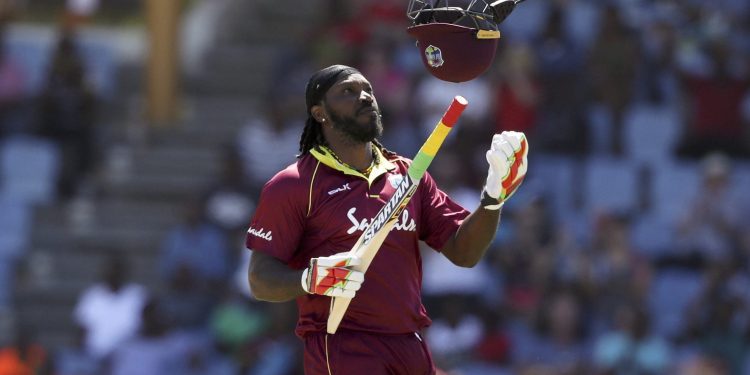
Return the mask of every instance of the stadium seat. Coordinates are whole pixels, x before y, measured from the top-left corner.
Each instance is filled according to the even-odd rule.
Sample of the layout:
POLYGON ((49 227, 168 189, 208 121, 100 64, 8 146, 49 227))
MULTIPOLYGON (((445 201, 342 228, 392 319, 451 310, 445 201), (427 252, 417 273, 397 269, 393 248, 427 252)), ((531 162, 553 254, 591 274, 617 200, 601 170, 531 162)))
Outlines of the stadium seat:
POLYGON ((621 159, 599 158, 593 158, 586 162, 585 167, 584 187, 585 207, 588 212, 608 211, 627 212, 633 212, 637 207, 638 201, 637 168, 635 164, 621 159))
POLYGON ((559 219, 565 217, 576 208, 574 204, 578 188, 576 172, 580 170, 578 161, 572 158, 552 155, 530 155, 528 173, 524 181, 523 186, 509 202, 509 204, 522 204, 535 196, 542 196, 549 200, 550 207, 555 217, 559 219))
POLYGON ((664 270, 657 273, 653 280, 649 297, 649 307, 653 321, 653 333, 671 338, 682 329, 685 319, 685 314, 689 305, 699 294, 703 285, 703 279, 700 273, 686 270, 664 270))
POLYGON ((658 259, 661 256, 666 255, 672 251, 674 246, 674 239, 673 235, 674 229, 674 223, 668 222, 662 217, 655 215, 651 211, 650 213, 639 215, 632 223, 631 241, 640 254, 652 260, 658 259))
POLYGON ((0 198, 0 310, 10 306, 11 296, 13 285, 14 264, 19 258, 27 245, 30 234, 31 222, 31 209, 28 205, 21 202, 0 198))
POLYGON ((19 255, 27 244, 31 226, 31 207, 24 203, 7 199, 0 199, 0 258, 14 257, 19 255))
POLYGON ((736 160, 733 160, 731 180, 731 193, 736 197, 741 197, 746 199, 743 203, 747 205, 747 192, 750 191, 750 162, 736 160))
POLYGON ((38 138, 20 135, 9 138, 0 145, 0 197, 30 204, 47 203, 53 200, 55 196, 56 182, 60 164, 59 151, 56 146, 51 142, 38 138))
MULTIPOLYGON (((57 41, 55 34, 42 29, 26 28, 19 28, 9 33, 6 48, 9 56, 23 66, 26 77, 26 90, 29 95, 36 95, 42 90, 45 84, 47 72, 57 41)), ((87 71, 87 78, 98 97, 108 99, 115 95, 116 85, 117 58, 115 49, 104 39, 99 40, 95 33, 89 34, 83 33, 77 43, 87 71)))
POLYGON ((686 203, 691 201, 695 198, 700 186, 700 173, 695 164, 684 162, 677 162, 660 165, 653 169, 652 180, 651 201, 654 214, 663 222, 674 223, 683 215, 688 207, 686 203))
POLYGON ((624 121, 624 147, 626 155, 632 160, 650 165, 667 163, 671 160, 680 132, 680 120, 678 114, 667 107, 656 107, 640 105, 635 107, 626 114, 624 121))

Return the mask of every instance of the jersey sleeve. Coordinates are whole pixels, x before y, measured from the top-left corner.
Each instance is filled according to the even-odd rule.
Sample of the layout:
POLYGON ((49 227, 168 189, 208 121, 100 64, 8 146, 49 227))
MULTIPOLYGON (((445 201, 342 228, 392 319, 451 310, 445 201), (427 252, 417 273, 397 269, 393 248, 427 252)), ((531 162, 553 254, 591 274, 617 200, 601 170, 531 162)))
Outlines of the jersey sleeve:
POLYGON ((300 193, 300 184, 299 177, 291 173, 287 170, 277 175, 266 184, 261 193, 258 205, 249 225, 246 240, 246 247, 251 250, 261 252, 272 256, 286 263, 292 259, 298 247, 304 228, 304 222, 305 212, 303 208, 304 203, 301 198, 307 196, 300 193))
POLYGON ((429 173, 425 173, 420 183, 421 195, 421 202, 420 239, 434 249, 440 251, 450 237, 454 235, 456 231, 463 221, 469 214, 467 210, 454 201, 444 192, 439 189, 436 183, 429 173))

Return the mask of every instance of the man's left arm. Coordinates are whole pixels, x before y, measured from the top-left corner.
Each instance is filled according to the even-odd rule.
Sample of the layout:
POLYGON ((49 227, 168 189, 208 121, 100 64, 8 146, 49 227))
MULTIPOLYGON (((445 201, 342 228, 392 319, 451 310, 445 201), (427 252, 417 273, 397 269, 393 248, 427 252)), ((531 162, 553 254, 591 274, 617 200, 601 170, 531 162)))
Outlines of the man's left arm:
POLYGON ((489 166, 487 180, 482 192, 482 199, 479 207, 464 220, 453 236, 449 238, 441 250, 444 255, 455 264, 462 267, 473 267, 480 261, 494 238, 500 222, 500 216, 504 202, 515 192, 524 179, 527 169, 528 141, 523 133, 506 131, 493 137, 492 144, 486 155, 489 166))

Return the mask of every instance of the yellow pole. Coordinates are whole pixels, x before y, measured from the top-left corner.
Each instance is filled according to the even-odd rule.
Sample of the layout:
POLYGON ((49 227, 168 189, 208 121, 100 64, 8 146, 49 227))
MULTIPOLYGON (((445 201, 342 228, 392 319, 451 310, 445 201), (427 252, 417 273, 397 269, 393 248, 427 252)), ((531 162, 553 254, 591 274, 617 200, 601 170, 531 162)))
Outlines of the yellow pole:
POLYGON ((147 62, 146 86, 147 92, 147 119, 152 126, 165 126, 173 124, 177 118, 178 86, 179 71, 178 66, 178 28, 180 8, 180 0, 146 0, 146 12, 149 46, 147 62))

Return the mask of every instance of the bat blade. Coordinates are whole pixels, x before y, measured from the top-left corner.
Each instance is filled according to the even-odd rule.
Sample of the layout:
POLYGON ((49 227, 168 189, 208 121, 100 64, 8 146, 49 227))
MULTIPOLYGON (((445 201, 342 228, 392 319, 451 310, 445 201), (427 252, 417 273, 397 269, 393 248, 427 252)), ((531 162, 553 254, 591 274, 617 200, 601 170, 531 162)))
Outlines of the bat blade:
MULTIPOLYGON (((359 257, 362 261, 354 269, 362 272, 366 272, 370 264, 416 190, 423 175, 448 134, 468 103, 462 96, 456 96, 443 116, 431 134, 418 152, 404 177, 389 200, 373 218, 350 251, 351 255, 359 257)), ((327 332, 332 335, 336 332, 351 302, 350 298, 333 297, 331 301, 331 306, 327 326, 327 332)))
MULTIPOLYGON (((373 232, 372 236, 369 240, 365 240, 364 232, 351 251, 362 260, 360 264, 352 268, 358 271, 365 272, 374 258, 382 244, 402 213, 411 197, 415 192, 418 185, 413 183, 406 194, 398 203, 398 209, 391 214, 384 224, 380 226, 378 230, 373 232)), ((327 332, 331 334, 335 333, 351 301, 351 298, 337 298, 332 298, 330 312, 327 324, 327 332)))

